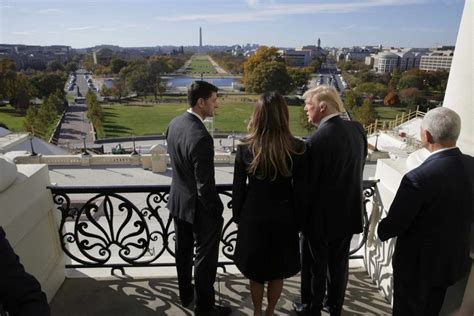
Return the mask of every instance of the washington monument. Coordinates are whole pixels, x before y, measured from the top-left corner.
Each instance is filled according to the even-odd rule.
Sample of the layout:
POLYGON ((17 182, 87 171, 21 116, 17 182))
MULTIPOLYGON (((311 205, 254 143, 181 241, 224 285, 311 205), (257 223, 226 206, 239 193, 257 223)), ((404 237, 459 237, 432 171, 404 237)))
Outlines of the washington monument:
POLYGON ((202 47, 202 30, 200 26, 199 31, 199 47, 202 47))

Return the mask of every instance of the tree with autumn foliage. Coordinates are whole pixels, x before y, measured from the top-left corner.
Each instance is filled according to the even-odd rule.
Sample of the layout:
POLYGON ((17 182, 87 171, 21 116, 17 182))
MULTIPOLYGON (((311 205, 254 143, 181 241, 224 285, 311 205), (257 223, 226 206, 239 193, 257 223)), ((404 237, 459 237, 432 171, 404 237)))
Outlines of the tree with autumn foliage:
POLYGON ((254 55, 250 56, 244 64, 244 74, 242 79, 247 91, 252 92, 261 93, 265 91, 274 90, 278 91, 283 94, 288 92, 291 88, 292 82, 290 75, 288 73, 285 61, 280 55, 277 48, 272 47, 260 46, 254 55))
POLYGON ((390 90, 384 98, 384 105, 387 106, 394 106, 398 104, 399 102, 398 96, 396 92, 394 90, 390 90))
POLYGON ((360 107, 357 107, 353 108, 352 112, 354 115, 357 121, 359 121, 362 125, 366 125, 370 124, 374 122, 377 116, 370 98, 366 98, 360 107))

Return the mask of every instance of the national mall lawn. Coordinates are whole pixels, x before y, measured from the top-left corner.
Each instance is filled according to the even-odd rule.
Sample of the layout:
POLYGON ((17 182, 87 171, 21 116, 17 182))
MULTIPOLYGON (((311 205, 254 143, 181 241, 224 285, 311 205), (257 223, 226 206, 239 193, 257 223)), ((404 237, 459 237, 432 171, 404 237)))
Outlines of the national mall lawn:
MULTIPOLYGON (((164 133, 171 119, 183 113, 188 107, 185 97, 180 98, 164 98, 161 102, 155 103, 148 100, 145 102, 136 101, 125 104, 114 103, 109 105, 104 104, 104 119, 103 123, 105 135, 105 138, 126 137, 133 135, 160 135, 164 133)), ((214 119, 214 128, 216 133, 245 133, 249 119, 253 111, 257 96, 253 95, 231 95, 229 96, 220 97, 219 104, 214 119)), ((301 127, 300 123, 300 114, 302 110, 302 106, 289 106, 290 126, 292 133, 299 136, 307 136, 308 132, 301 127)))
MULTIPOLYGON (((125 103, 102 104, 104 111, 104 126, 105 138, 109 138, 148 135, 161 135, 165 130, 171 119, 183 113, 188 107, 185 97, 169 97, 165 96, 160 102, 151 102, 152 98, 148 97, 146 101, 139 99, 125 103)), ((244 95, 226 95, 221 97, 214 121, 215 132, 236 133, 245 133, 247 125, 255 103, 258 96, 254 95, 242 94, 244 95)), ((24 115, 15 111, 11 106, 0 107, 0 123, 5 124, 12 132, 24 132, 24 115)), ((301 106, 289 106, 290 122, 290 128, 293 134, 299 136, 307 136, 308 132, 301 127, 300 120, 301 106)), ((392 120, 406 110, 404 108, 386 107, 374 107, 379 120, 392 120)))

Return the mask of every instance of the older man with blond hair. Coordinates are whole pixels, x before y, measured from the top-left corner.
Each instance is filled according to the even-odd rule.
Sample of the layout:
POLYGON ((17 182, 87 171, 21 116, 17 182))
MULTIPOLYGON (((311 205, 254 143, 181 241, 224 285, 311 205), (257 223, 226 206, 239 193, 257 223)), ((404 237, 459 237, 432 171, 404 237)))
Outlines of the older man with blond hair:
POLYGON ((316 131, 308 140, 308 152, 310 160, 310 169, 309 198, 311 202, 304 222, 303 233, 304 239, 303 246, 302 301, 303 305, 295 304, 295 309, 299 314, 320 315, 324 304, 332 315, 340 315, 343 305, 348 275, 348 261, 350 244, 353 234, 363 232, 362 176, 367 150, 367 139, 361 123, 343 120, 339 115, 344 109, 339 93, 333 86, 321 85, 304 93, 306 110, 308 121, 318 126, 316 131))

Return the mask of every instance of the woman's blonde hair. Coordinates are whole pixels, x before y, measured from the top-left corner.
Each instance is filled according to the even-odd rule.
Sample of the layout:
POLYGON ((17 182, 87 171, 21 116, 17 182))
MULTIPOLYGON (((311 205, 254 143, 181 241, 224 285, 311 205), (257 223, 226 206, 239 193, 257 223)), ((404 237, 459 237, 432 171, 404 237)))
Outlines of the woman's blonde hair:
POLYGON ((282 96, 277 92, 267 92, 260 96, 248 126, 248 130, 249 134, 241 141, 248 145, 252 156, 252 160, 248 171, 260 179, 268 179, 275 180, 279 174, 287 177, 291 176, 291 171, 292 165, 291 154, 295 153, 300 154, 305 150, 304 146, 297 152, 294 145, 294 138, 291 133, 289 127, 289 116, 287 104, 282 96))

